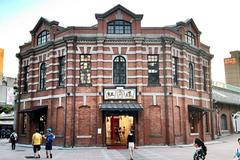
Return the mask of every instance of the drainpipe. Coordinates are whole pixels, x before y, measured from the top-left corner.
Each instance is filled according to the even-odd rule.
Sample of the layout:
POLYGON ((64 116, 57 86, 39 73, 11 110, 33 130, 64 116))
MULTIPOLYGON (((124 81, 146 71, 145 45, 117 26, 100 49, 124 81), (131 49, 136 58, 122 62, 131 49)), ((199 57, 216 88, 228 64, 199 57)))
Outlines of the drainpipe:
POLYGON ((76 116, 75 111, 76 113, 76 107, 75 109, 76 105, 76 58, 77 60, 76 53, 76 47, 77 37, 73 37, 73 47, 74 61, 75 59, 73 66, 74 64, 74 74, 73 78, 74 76, 73 82, 74 86, 73 87, 73 105, 72 120, 72 129, 73 127, 72 132, 72 149, 75 145, 76 138, 75 131, 75 122, 76 116))

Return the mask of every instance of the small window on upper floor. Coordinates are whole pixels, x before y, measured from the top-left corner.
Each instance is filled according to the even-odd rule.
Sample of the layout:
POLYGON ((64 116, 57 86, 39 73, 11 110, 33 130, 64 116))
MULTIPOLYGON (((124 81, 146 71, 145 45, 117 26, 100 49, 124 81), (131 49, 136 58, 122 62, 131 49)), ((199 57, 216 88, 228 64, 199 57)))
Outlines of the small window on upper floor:
POLYGON ((37 40, 37 45, 39 45, 44 44, 50 40, 50 35, 48 31, 45 30, 43 31, 38 35, 37 40))
POLYGON ((189 63, 189 89, 194 89, 194 68, 193 63, 189 63))
POLYGON ((43 62, 40 66, 40 71, 39 76, 40 80, 39 78, 40 82, 39 87, 40 90, 44 90, 46 87, 46 64, 44 63, 43 62))
POLYGON ((121 20, 114 20, 116 21, 112 21, 107 24, 107 33, 110 34, 131 34, 131 23, 121 20))
POLYGON ((189 44, 195 46, 196 44, 195 37, 193 33, 189 31, 187 31, 185 35, 185 41, 189 44))

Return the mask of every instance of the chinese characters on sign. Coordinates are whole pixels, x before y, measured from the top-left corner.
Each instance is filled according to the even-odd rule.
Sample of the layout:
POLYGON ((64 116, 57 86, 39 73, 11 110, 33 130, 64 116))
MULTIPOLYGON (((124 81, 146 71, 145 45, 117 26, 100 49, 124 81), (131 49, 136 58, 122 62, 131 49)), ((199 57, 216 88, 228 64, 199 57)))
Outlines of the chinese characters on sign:
POLYGON ((236 64, 236 58, 225 58, 224 60, 224 64, 236 64))
POLYGON ((136 100, 136 89, 134 88, 129 89, 125 89, 122 87, 118 87, 115 89, 104 89, 104 99, 107 100, 136 100))

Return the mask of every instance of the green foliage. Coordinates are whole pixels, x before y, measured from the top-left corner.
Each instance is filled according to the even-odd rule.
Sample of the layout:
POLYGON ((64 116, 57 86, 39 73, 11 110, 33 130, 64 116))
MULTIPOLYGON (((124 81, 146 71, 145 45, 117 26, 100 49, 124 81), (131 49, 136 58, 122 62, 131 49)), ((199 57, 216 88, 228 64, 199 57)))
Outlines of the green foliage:
POLYGON ((3 105, 1 106, 0 107, 0 113, 4 112, 7 113, 8 113, 14 110, 13 106, 11 105, 3 105))

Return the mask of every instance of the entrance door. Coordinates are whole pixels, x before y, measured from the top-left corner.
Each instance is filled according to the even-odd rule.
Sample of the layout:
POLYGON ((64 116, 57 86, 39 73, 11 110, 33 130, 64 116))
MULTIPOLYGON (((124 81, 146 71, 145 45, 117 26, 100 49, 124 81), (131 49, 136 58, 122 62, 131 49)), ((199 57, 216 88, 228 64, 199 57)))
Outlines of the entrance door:
POLYGON ((134 118, 133 116, 123 115, 119 115, 117 116, 107 116, 106 119, 106 144, 109 145, 126 145, 127 143, 127 136, 130 130, 134 129, 134 118))
POLYGON ((115 143, 116 143, 120 142, 119 129, 119 117, 117 116, 112 116, 111 119, 111 140, 112 144, 115 143))

